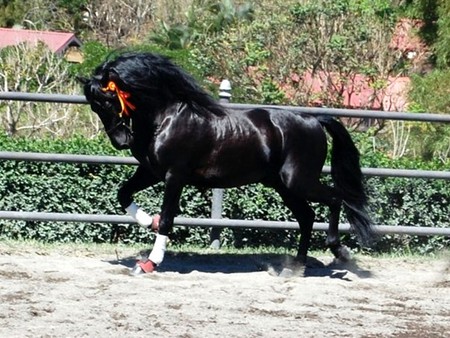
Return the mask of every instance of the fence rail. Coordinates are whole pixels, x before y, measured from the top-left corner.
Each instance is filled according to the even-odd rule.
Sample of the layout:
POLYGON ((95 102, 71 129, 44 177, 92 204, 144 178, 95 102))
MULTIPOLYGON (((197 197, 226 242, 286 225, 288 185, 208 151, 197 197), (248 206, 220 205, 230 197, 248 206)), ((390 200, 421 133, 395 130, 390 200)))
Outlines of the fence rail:
MULTIPOLYGON (((131 216, 121 215, 76 214, 37 212, 15 211, 0 211, 0 219, 34 221, 73 222, 96 223, 127 224, 135 224, 136 222, 131 216)), ((197 218, 175 217, 174 224, 178 226, 193 226, 213 228, 221 228, 225 227, 232 228, 251 228, 266 229, 289 230, 300 230, 297 222, 284 221, 244 220, 197 218)), ((373 227, 379 234, 403 234, 423 236, 437 235, 450 237, 450 228, 425 227, 415 226, 400 226, 378 225, 373 227)), ((315 231, 328 231, 328 223, 315 222, 313 229, 315 231)), ((340 224, 338 229, 342 232, 350 232, 350 224, 340 224)))
MULTIPOLYGON (((316 115, 330 115, 338 117, 347 117, 398 120, 426 122, 450 123, 450 115, 395 112, 385 112, 369 110, 363 110, 285 106, 240 104, 221 102, 230 109, 244 110, 258 108, 291 110, 316 115)), ((31 161, 123 165, 137 165, 138 163, 133 157, 81 155, 13 152, 0 151, 0 160, 31 161)), ((0 219, 38 221, 54 221, 100 223, 118 223, 125 224, 136 223, 130 216, 112 215, 74 214, 18 211, 0 211, 0 219)), ((277 229, 298 230, 298 224, 293 222, 234 220, 215 218, 205 219, 176 217, 174 225, 209 227, 215 228, 228 227, 277 229)), ((49 94, 14 92, 0 92, 0 100, 31 101, 40 102, 86 104, 85 96, 75 95, 49 94)), ((369 176, 439 179, 450 179, 450 172, 437 171, 373 168, 362 168, 363 174, 369 176)), ((403 234, 424 236, 437 235, 450 237, 450 228, 425 227, 396 225, 398 226, 380 225, 375 227, 380 234, 403 234)), ((329 225, 325 223, 314 223, 314 231, 326 231, 329 225)), ((351 229, 349 224, 340 224, 340 231, 347 232, 351 229)), ((329 173, 330 168, 326 166, 322 172, 329 173)))
MULTIPOLYGON (((16 152, 0 151, 0 160, 33 161, 47 162, 68 163, 104 164, 129 165, 137 165, 140 163, 133 157, 122 157, 116 156, 94 155, 60 154, 31 152, 16 152)), ((433 179, 441 179, 450 180, 450 172, 442 171, 417 170, 401 169, 376 168, 362 168, 362 173, 367 176, 392 177, 414 178, 433 179)), ((328 166, 324 166, 322 173, 329 174, 332 169, 328 166)))
MULTIPOLYGON (((249 104, 229 103, 222 102, 222 104, 231 109, 246 110, 256 108, 276 109, 297 111, 313 115, 330 115, 338 117, 370 118, 377 119, 399 120, 423 122, 429 122, 450 123, 450 115, 426 113, 387 112, 374 110, 340 109, 336 108, 303 107, 295 106, 259 105, 249 104)), ((47 94, 35 93, 13 92, 0 92, 0 100, 27 101, 59 103, 87 104, 86 98, 80 95, 47 94)))

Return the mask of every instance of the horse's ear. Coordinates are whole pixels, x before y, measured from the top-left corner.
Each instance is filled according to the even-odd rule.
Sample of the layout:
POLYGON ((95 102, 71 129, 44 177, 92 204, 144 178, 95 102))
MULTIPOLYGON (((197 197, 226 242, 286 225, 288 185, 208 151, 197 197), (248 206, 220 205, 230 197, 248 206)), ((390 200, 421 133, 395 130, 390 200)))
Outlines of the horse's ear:
POLYGON ((88 78, 80 76, 76 76, 76 80, 82 84, 85 85, 90 81, 88 78))

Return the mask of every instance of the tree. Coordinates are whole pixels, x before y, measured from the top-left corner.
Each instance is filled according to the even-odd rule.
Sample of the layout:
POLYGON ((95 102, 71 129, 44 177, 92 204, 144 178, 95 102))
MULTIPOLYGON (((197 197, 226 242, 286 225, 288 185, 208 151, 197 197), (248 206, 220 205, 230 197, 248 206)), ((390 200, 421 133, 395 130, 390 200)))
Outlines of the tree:
MULTIPOLYGON (((433 54, 432 59, 435 63, 436 67, 431 71, 424 74, 413 76, 411 89, 409 95, 411 109, 418 112, 424 112, 450 114, 450 97, 449 93, 450 81, 450 2, 445 0, 422 0, 415 3, 411 3, 411 16, 421 18, 426 22, 425 29, 422 33, 426 38, 432 48, 433 54)), ((438 158, 444 161, 450 156, 450 127, 443 124, 421 124, 413 129, 411 140, 419 156, 427 160, 434 158, 438 158)))
POLYGON ((377 1, 363 1, 341 0, 337 1, 308 1, 292 6, 293 19, 299 36, 293 38, 300 52, 299 57, 307 69, 315 76, 322 77, 321 81, 327 85, 322 101, 326 106, 342 106, 342 92, 356 86, 352 84, 355 77, 361 75, 366 76, 369 84, 375 91, 382 90, 388 76, 392 74, 396 59, 395 54, 389 47, 396 19, 394 10, 389 3, 383 0, 377 1))
POLYGON ((159 24, 155 30, 150 34, 150 41, 158 45, 172 50, 177 49, 186 49, 190 47, 195 40, 200 36, 221 32, 241 21, 251 21, 253 18, 253 6, 248 2, 238 5, 232 0, 223 0, 219 1, 205 0, 194 0, 185 11, 185 15, 173 18, 169 17, 167 20, 163 18, 159 18, 159 24))
POLYGON ((101 0, 97 1, 89 0, 86 9, 85 23, 92 35, 99 41, 112 48, 122 47, 133 41, 136 42, 136 39, 142 39, 142 37, 147 35, 147 31, 151 21, 154 7, 152 1, 138 0, 123 0, 119 1, 101 0))
POLYGON ((450 1, 440 0, 439 2, 438 13, 436 41, 434 45, 435 49, 436 56, 437 62, 437 66, 442 69, 450 69, 450 1))
POLYGON ((5 27, 11 27, 15 25, 24 27, 28 29, 45 30, 57 30, 76 31, 82 18, 82 11, 88 0, 76 0, 72 1, 64 0, 30 0, 26 1, 16 0, 3 0, 0 4, 0 26, 5 27))
POLYGON ((21 22, 23 15, 22 10, 18 8, 18 0, 0 0, 0 27, 11 27, 16 24, 21 22))
MULTIPOLYGON (((0 51, 0 91, 6 92, 11 91, 17 92, 46 93, 79 94, 81 87, 74 79, 69 76, 69 66, 65 60, 51 51, 42 43, 35 47, 25 44, 21 44, 1 49, 0 51)), ((85 135, 92 135, 99 128, 97 118, 88 112, 87 107, 66 104, 42 103, 15 101, 0 101, 0 108, 1 123, 4 129, 10 136, 21 135, 40 135, 49 134, 53 136, 64 136, 76 129, 83 131, 85 135)))
POLYGON ((224 31, 206 33, 197 39, 193 45, 195 54, 208 76, 228 77, 239 91, 235 98, 253 102, 271 102, 305 105, 311 105, 318 101, 323 105, 339 107, 343 105, 343 90, 350 87, 356 74, 364 74, 373 90, 383 90, 387 76, 391 74, 397 57, 389 48, 391 34, 395 25, 395 13, 389 2, 383 0, 373 1, 340 0, 336 1, 288 1, 264 2, 256 6, 252 21, 236 21, 224 31), (305 74, 321 77, 321 81, 326 84, 323 93, 317 93, 305 79, 305 74))

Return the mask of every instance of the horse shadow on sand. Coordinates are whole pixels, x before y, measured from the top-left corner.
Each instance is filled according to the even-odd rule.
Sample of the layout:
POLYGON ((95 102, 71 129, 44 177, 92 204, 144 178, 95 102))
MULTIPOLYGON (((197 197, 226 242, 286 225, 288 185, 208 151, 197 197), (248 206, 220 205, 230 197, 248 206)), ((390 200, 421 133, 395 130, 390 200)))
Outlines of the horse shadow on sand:
MULTIPOLYGON (((359 266, 357 261, 353 260, 346 262, 340 262, 335 260, 329 263, 324 263, 319 259, 309 256, 306 268, 295 262, 294 256, 282 254, 233 254, 216 252, 212 251, 207 253, 175 252, 166 252, 164 262, 157 269, 158 273, 170 272, 174 272, 182 274, 187 274, 195 271, 207 273, 223 273, 227 274, 236 273, 246 273, 266 271, 271 275, 285 278, 298 277, 327 277, 350 281, 347 275, 349 271, 360 278, 368 278, 372 277, 372 272, 359 266)), ((147 259, 149 252, 143 251, 136 256, 120 258, 106 261, 113 265, 119 265, 129 269, 130 273, 138 260, 143 260, 147 259)))

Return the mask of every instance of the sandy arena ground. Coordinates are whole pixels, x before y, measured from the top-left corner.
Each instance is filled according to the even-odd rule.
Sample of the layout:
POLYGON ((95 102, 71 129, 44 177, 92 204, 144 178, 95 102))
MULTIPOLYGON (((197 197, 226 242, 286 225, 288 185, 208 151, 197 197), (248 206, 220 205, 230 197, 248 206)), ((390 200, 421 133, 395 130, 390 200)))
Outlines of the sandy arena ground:
POLYGON ((276 276, 287 257, 280 255, 236 255, 211 253, 199 254, 168 254, 158 272, 136 277, 130 276, 129 272, 135 261, 133 253, 122 250, 99 253, 16 247, 0 242, 0 337, 252 337, 425 337, 450 337, 450 263, 447 257, 436 259, 401 258, 397 259, 361 257, 354 263, 346 266, 330 265, 331 258, 325 254, 314 263, 325 263, 306 270, 306 277, 290 276, 276 276))

